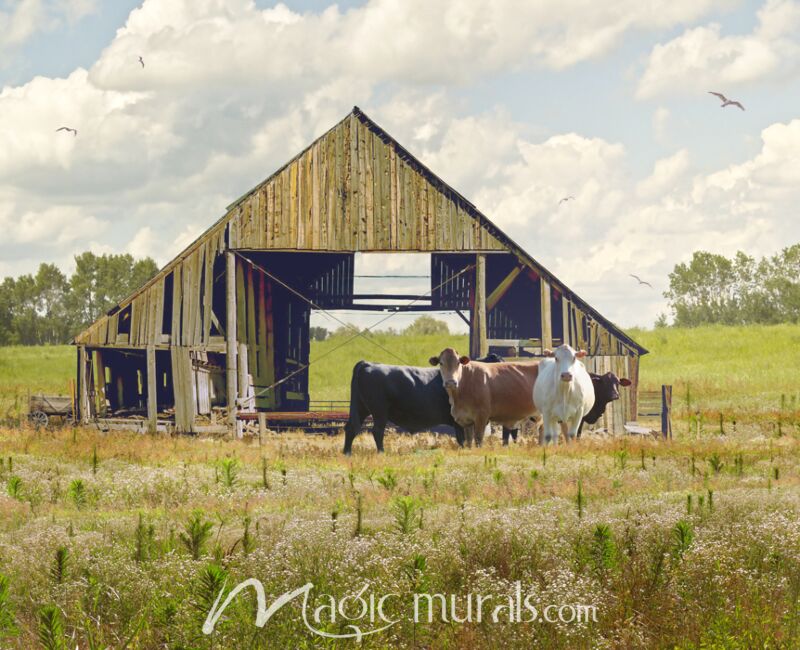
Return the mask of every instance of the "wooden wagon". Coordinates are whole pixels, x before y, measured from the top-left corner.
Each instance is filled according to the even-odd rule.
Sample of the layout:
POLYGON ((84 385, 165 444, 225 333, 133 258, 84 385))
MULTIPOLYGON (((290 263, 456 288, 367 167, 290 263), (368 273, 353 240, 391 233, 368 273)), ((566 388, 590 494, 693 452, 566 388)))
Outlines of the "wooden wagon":
POLYGON ((29 399, 29 419, 34 425, 45 427, 49 424, 51 417, 58 417, 62 418, 66 421, 74 421, 74 401, 72 397, 66 396, 52 396, 51 395, 32 395, 29 399))

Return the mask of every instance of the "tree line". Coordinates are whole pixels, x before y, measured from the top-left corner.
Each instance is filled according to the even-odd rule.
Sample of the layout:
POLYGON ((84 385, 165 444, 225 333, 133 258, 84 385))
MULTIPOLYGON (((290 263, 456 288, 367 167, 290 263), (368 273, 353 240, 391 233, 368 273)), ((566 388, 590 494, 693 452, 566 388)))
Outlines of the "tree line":
MULTIPOLYGON (((152 258, 135 259, 129 254, 97 255, 89 251, 75 256, 75 271, 69 277, 53 264, 42 263, 36 273, 5 278, 0 286, 0 345, 24 345, 63 344, 158 273, 158 267, 152 258)), ((677 264, 669 275, 669 288, 664 294, 669 304, 675 326, 690 327, 706 324, 725 324, 734 325, 800 322, 800 244, 795 244, 774 255, 757 259, 740 251, 731 258, 704 251, 695 252, 690 262, 677 264)), ((402 334, 447 334, 447 325, 429 316, 422 316, 404 330, 402 334)), ((330 333, 324 328, 313 328, 312 338, 323 341, 330 333)), ((656 325, 667 325, 667 315, 661 315, 656 325)))
POLYGON ((0 286, 0 345, 34 345, 67 343, 79 332, 158 273, 158 265, 149 257, 137 260, 128 254, 96 255, 90 251, 75 256, 75 270, 69 278, 56 265, 42 263, 36 273, 5 278, 0 286))
MULTIPOLYGON (((703 251, 695 252, 690 262, 678 264, 669 275, 669 288, 664 294, 670 305, 675 326, 691 327, 706 324, 720 324, 733 325, 791 323, 800 322, 800 244, 795 244, 774 255, 756 259, 740 251, 731 258, 703 251)), ((666 316, 662 315, 656 325, 666 325, 666 316)))

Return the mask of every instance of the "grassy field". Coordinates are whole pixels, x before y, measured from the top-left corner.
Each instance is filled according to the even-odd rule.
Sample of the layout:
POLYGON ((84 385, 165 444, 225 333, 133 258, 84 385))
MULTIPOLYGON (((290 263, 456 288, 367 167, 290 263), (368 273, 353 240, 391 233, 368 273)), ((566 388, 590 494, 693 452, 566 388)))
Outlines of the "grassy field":
POLYGON ((800 445, 793 435, 776 439, 741 435, 664 443, 629 439, 591 440, 547 450, 523 444, 502 449, 493 437, 483 450, 457 451, 450 442, 429 435, 388 437, 386 455, 377 456, 367 435, 358 438, 352 459, 340 456, 341 440, 288 433, 259 443, 121 434, 103 436, 89 429, 0 430, 0 482, 0 648, 352 648, 355 642, 326 640, 304 627, 300 601, 293 601, 260 628, 255 627, 256 604, 252 591, 242 593, 228 609, 210 637, 200 629, 218 593, 252 577, 263 583, 269 605, 277 596, 312 582, 308 617, 315 629, 334 635, 376 629, 351 598, 394 594, 383 613, 396 624, 362 641, 364 648, 800 648, 800 445), (542 612, 545 606, 595 606, 595 620, 531 622, 527 608, 520 619, 494 609, 518 591, 542 612), (428 616, 424 602, 414 623, 414 593, 443 594, 461 620, 467 615, 469 593, 490 598, 480 621, 454 622, 451 609, 428 616), (330 595, 339 603, 351 595, 348 621, 325 610, 330 595))
MULTIPOLYGON (((482 450, 457 450, 450 437, 389 435, 386 454, 378 456, 368 433, 357 437, 352 458, 341 456, 342 439, 286 433, 260 441, 99 433, 90 428, 0 429, 0 648, 352 648, 355 641, 325 638, 318 634, 352 634, 356 624, 364 634, 382 625, 361 614, 356 595, 376 599, 392 593, 383 612, 394 625, 361 641, 364 648, 800 648, 800 425, 786 415, 779 436, 776 425, 780 395, 797 395, 797 327, 638 331, 634 336, 653 352, 641 361, 644 388, 671 381, 679 394, 689 384, 694 406, 761 415, 724 436, 681 426, 674 441, 586 437, 576 444, 543 449, 528 440, 504 449, 493 435, 482 450), (251 577, 263 583, 268 605, 279 595, 312 583, 305 626, 301 599, 292 601, 260 627, 255 626, 256 604, 252 589, 233 601, 210 636, 201 627, 218 594, 251 577), (544 606, 596 607, 593 620, 543 622, 544 606), (414 594, 443 594, 449 607, 433 613, 414 620, 414 594), (494 609, 519 593, 529 597, 540 617, 531 623, 530 610, 494 609), (489 598, 478 621, 475 597, 489 598), (346 609, 331 612, 330 597, 346 609)), ((352 364, 360 358, 420 364, 447 344, 464 348, 465 338, 379 339, 392 355, 362 340, 332 352, 344 339, 333 339, 313 346, 312 396, 317 399, 345 398, 352 364)), ((28 391, 60 392, 74 366, 74 349, 64 348, 0 350, 0 390, 10 408, 28 391)))
MULTIPOLYGON (((765 414, 771 417, 777 414, 784 396, 786 410, 797 411, 800 399, 800 325, 780 325, 776 326, 708 327, 692 329, 633 330, 629 334, 651 351, 641 359, 640 380, 642 390, 657 390, 663 384, 673 384, 676 412, 686 414, 687 387, 691 408, 703 410, 711 420, 721 411, 727 419, 765 414)), ((359 337, 342 346, 347 337, 337 336, 322 342, 312 342, 310 392, 314 400, 346 400, 349 396, 350 373, 354 363, 361 359, 390 363, 427 365, 427 359, 449 345, 464 351, 468 345, 466 336, 399 337, 379 334, 371 336, 379 346, 359 337)), ((31 348, 15 347, 0 348, 0 419, 14 419, 26 402, 28 392, 67 394, 69 381, 75 372, 75 350, 69 346, 31 348)))

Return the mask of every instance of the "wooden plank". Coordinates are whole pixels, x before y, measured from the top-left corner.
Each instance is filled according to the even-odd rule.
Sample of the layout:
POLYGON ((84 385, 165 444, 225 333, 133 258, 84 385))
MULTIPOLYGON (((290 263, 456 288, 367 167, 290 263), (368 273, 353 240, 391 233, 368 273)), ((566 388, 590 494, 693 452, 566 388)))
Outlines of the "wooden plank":
POLYGON ((562 333, 564 345, 565 344, 572 346, 574 340, 571 336, 570 325, 570 308, 571 302, 562 291, 562 297, 561 301, 562 305, 562 333))
POLYGON ((270 348, 272 344, 271 337, 271 314, 268 322, 267 310, 268 304, 271 312, 271 291, 270 286, 263 273, 258 273, 257 326, 258 335, 257 364, 258 372, 254 374, 254 383, 261 386, 272 384, 274 380, 274 366, 271 359, 270 348))
POLYGON ((148 345, 146 354, 147 362, 146 374, 147 394, 147 405, 148 431, 155 434, 157 425, 157 388, 156 357, 154 345, 148 345))
POLYGON ((328 250, 341 250, 343 246, 344 218, 345 188, 344 171, 344 135, 342 127, 335 130, 334 157, 332 164, 332 170, 333 174, 332 183, 333 206, 328 250))
POLYGON ((197 405, 197 413, 201 415, 207 415, 211 413, 210 384, 210 372, 207 366, 208 356, 205 351, 198 350, 193 353, 198 363, 193 364, 193 369, 194 381, 196 385, 197 405))
POLYGON ((344 122, 345 150, 345 188, 346 192, 345 201, 345 217, 346 229, 344 242, 348 250, 358 250, 357 238, 358 226, 358 171, 356 119, 352 114, 349 119, 344 122))
POLYGON ((289 246, 294 248, 299 246, 299 231, 298 190, 299 174, 300 176, 299 163, 296 159, 289 167, 289 211, 288 218, 289 246))
POLYGON ((492 310, 507 292, 522 270, 523 266, 516 266, 497 286, 486 299, 486 308, 487 312, 492 310))
POLYGON ((377 134, 372 133, 373 147, 372 151, 373 155, 373 194, 374 198, 373 209, 374 214, 373 233, 373 246, 377 249, 385 249, 386 246, 384 236, 384 203, 382 177, 383 179, 383 155, 382 153, 384 145, 377 134))
POLYGON ((486 256, 479 253, 476 257, 475 282, 475 297, 470 330, 470 357, 475 358, 484 357, 488 352, 486 324, 486 256))
MULTIPOLYGON (((243 387, 241 381, 243 374, 248 372, 254 376, 258 375, 257 365, 259 341, 256 330, 256 309, 255 305, 256 297, 256 288, 254 278, 254 270, 252 265, 248 264, 246 274, 246 287, 245 296, 241 296, 238 300, 246 300, 247 335, 245 340, 248 351, 253 354, 248 355, 249 362, 245 367, 240 369, 240 383, 239 392, 241 397, 247 396, 242 394, 243 387)), ((239 366, 244 365, 240 357, 239 366)), ((246 380, 246 373, 244 377, 246 380)))
POLYGON ((275 187, 274 181, 269 181, 265 187, 265 218, 264 222, 265 236, 265 248, 271 248, 274 244, 274 239, 273 230, 275 222, 275 211, 274 207, 275 187))
POLYGON ((226 329, 227 333, 226 378, 228 413, 228 423, 232 426, 236 426, 237 367, 237 348, 236 343, 237 321, 236 296, 236 263, 235 254, 231 251, 226 251, 226 329))
POLYGON ((179 345, 181 337, 181 327, 182 289, 182 270, 181 265, 177 265, 173 271, 173 293, 172 316, 171 333, 170 331, 171 341, 174 345, 179 345))
POLYGON ((320 248, 324 250, 328 248, 332 201, 330 175, 330 166, 333 138, 329 133, 323 141, 322 154, 320 162, 320 219, 319 223, 320 233, 320 248))
POLYGON ((358 191, 359 195, 358 206, 358 250, 364 250, 369 248, 367 209, 367 180, 366 167, 367 149, 366 128, 360 121, 355 120, 355 128, 357 136, 357 164, 356 168, 358 176, 358 191))
POLYGON ((210 243, 205 260, 204 285, 202 288, 203 294, 203 326, 201 336, 201 345, 207 346, 210 338, 212 322, 213 292, 213 274, 214 262, 216 255, 216 246, 210 243))
POLYGON ((175 404, 175 420, 176 430, 181 433, 187 433, 193 431, 194 419, 194 414, 192 406, 192 395, 191 378, 192 366, 189 348, 174 346, 170 348, 172 368, 173 392, 175 404))
POLYGON ((94 350, 95 389, 95 410, 99 415, 104 416, 106 412, 105 370, 102 350, 94 350))
POLYGON ((389 186, 390 190, 389 209, 390 226, 389 239, 389 247, 392 249, 399 249, 398 238, 399 218, 398 213, 399 203, 397 187, 397 162, 395 149, 392 142, 387 145, 389 152, 389 186))
POLYGON ((280 240, 280 247, 289 248, 294 248, 296 245, 296 226, 293 227, 290 211, 291 199, 291 167, 287 167, 281 174, 281 213, 280 218, 281 226, 280 231, 281 235, 280 240))
POLYGON ((193 310, 192 314, 193 326, 193 333, 191 345, 196 346, 202 345, 202 333, 203 329, 201 303, 201 298, 204 290, 203 281, 203 272, 208 245, 207 241, 198 250, 194 256, 193 267, 193 310))
POLYGON ((541 299, 541 318, 542 346, 546 349, 552 349, 553 344, 552 337, 551 297, 551 292, 550 283, 542 277, 540 277, 541 299))
POLYGON ((305 187, 307 179, 306 166, 306 156, 304 155, 296 162, 297 170, 297 184, 296 188, 297 194, 296 200, 297 208, 297 248, 302 249, 307 248, 306 237, 306 209, 307 195, 305 187))
POLYGON ((363 156, 364 166, 362 170, 364 177, 365 195, 364 199, 365 211, 366 248, 370 250, 375 248, 375 204, 374 155, 374 142, 373 135, 363 123, 359 128, 364 144, 364 152, 363 156))
POLYGON ((320 219, 322 195, 320 183, 320 171, 321 165, 320 160, 324 146, 324 142, 317 142, 314 146, 311 153, 312 157, 311 182, 311 248, 316 250, 320 249, 321 229, 320 219))

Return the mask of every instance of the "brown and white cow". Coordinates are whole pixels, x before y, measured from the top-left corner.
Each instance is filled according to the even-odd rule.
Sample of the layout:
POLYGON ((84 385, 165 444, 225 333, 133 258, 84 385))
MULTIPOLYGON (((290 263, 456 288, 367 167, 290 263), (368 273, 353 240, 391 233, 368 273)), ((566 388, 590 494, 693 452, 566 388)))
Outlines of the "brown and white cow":
POLYGON ((473 438, 477 446, 481 445, 485 427, 489 421, 500 423, 503 427, 515 428, 519 422, 535 414, 536 410, 533 400, 533 389, 538 372, 538 361, 518 362, 485 363, 471 360, 468 356, 461 356, 452 348, 446 348, 437 356, 430 358, 430 364, 439 367, 445 389, 448 393, 453 419, 464 428, 467 444, 471 447, 473 438))

